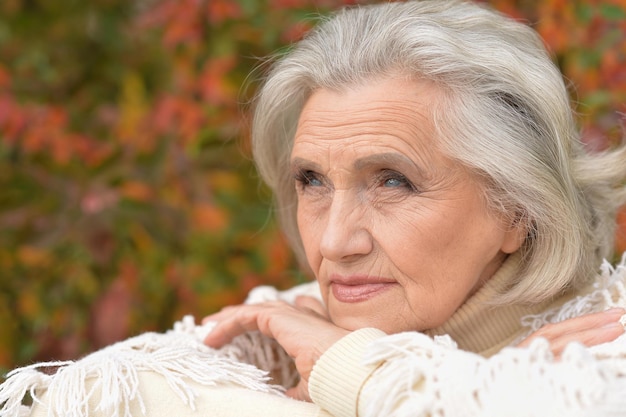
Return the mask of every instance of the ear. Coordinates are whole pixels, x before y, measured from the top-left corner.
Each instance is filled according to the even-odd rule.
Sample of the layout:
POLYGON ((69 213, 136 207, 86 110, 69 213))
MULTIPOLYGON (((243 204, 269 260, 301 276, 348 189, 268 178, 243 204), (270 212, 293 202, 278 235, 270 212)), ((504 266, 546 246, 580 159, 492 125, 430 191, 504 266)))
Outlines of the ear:
POLYGON ((526 222, 522 220, 522 215, 517 215, 509 225, 504 235, 501 247, 501 251, 508 254, 512 253, 518 250, 524 242, 528 235, 528 230, 526 226, 526 222))

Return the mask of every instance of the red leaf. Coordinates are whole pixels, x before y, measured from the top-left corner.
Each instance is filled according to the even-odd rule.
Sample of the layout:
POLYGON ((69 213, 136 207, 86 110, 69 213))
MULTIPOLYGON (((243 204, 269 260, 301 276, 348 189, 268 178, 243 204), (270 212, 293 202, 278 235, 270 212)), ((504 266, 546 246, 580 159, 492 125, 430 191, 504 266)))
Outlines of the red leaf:
POLYGON ((232 103, 236 102, 236 89, 229 83, 227 78, 228 74, 236 65, 236 60, 233 55, 209 60, 200 77, 198 84, 203 97, 207 102, 215 105, 232 103))
POLYGON ((217 25, 226 20, 240 18, 242 15, 242 11, 239 5, 235 2, 231 0, 211 0, 207 2, 207 18, 212 25, 217 25))
POLYGON ((165 22, 166 26, 164 37, 164 44, 171 47, 176 46, 182 43, 195 43, 199 41, 202 33, 200 23, 200 2, 195 0, 182 0, 175 3, 175 6, 167 10, 170 12, 165 22))
POLYGON ((0 91, 5 89, 9 87, 11 80, 11 79, 10 75, 8 71, 4 66, 0 64, 0 91))
POLYGON ((100 297, 93 306, 91 312, 91 319, 90 338, 96 347, 100 347, 105 346, 128 337, 131 325, 131 314, 133 302, 133 297, 131 289, 132 281, 137 279, 137 270, 134 265, 124 264, 120 274, 112 284, 100 297))
POLYGON ((223 231, 227 225, 229 220, 228 214, 225 210, 208 203, 199 204, 193 208, 193 212, 192 216, 194 225, 200 230, 216 232, 223 231))

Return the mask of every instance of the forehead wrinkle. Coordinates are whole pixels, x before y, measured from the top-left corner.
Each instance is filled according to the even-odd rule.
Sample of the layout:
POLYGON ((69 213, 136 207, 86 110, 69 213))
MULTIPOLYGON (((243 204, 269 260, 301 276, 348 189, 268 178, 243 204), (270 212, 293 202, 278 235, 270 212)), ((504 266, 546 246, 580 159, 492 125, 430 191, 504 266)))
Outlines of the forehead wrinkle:
POLYGON ((390 125, 398 129, 398 133, 404 133, 410 138, 417 136, 429 136, 428 130, 433 131, 432 117, 420 103, 403 100, 376 100, 371 102, 359 102, 357 106, 349 108, 335 109, 320 108, 317 106, 305 108, 300 117, 297 130, 297 136, 326 136, 320 130, 342 128, 342 133, 341 137, 355 134, 364 135, 389 134, 390 125))
MULTIPOLYGON (((325 94, 318 100, 314 94, 306 104, 300 116, 295 137, 294 153, 305 156, 311 152, 324 152, 329 161, 334 159, 333 152, 348 151, 361 142, 388 149, 390 153, 397 153, 404 156, 411 161, 409 166, 416 168, 425 177, 438 176, 432 170, 433 161, 441 159, 437 151, 433 114, 424 102, 424 98, 432 96, 429 94, 423 95, 419 93, 401 92, 396 96, 378 98, 368 94, 354 97, 338 94, 334 100, 332 92, 329 100, 328 91, 320 90, 325 94), (342 148, 327 148, 334 140, 342 148)), ((384 149, 380 149, 380 153, 386 153, 384 149)))

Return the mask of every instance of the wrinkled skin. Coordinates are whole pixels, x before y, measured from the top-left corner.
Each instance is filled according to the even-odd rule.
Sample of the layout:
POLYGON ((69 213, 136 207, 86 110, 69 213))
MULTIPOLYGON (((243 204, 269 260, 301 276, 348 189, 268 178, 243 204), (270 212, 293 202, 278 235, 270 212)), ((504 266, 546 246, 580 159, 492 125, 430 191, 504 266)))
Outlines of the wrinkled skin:
MULTIPOLYGON (((309 400, 308 379, 314 363, 331 345, 351 331, 366 327, 374 327, 389 333, 426 330, 439 326, 449 319, 464 301, 491 278, 508 254, 515 252, 523 241, 524 231, 489 209, 485 203, 480 184, 469 172, 445 156, 437 147, 432 108, 441 94, 435 85, 396 77, 376 80, 341 92, 319 90, 310 97, 300 117, 291 158, 298 199, 298 224, 308 262, 319 284, 324 304, 307 297, 300 297, 294 306, 279 302, 229 307, 205 319, 219 322, 204 343, 217 348, 243 332, 257 330, 277 340, 294 360, 301 377, 300 385, 287 392, 295 398, 309 400)), ((577 318, 542 328, 519 345, 526 346, 536 337, 548 338, 556 355, 571 341, 593 345, 613 340, 624 331, 618 320, 625 311, 618 309, 577 318)))
POLYGON ((493 275, 508 254, 518 250, 525 232, 511 226, 499 215, 488 210, 479 182, 457 163, 446 157, 437 147, 432 108, 440 93, 435 85, 390 77, 339 93, 321 90, 312 95, 301 113, 291 158, 298 199, 298 225, 308 262, 318 282, 331 319, 338 326, 351 330, 373 326, 389 333, 411 330, 426 330, 443 324, 465 300, 493 275))

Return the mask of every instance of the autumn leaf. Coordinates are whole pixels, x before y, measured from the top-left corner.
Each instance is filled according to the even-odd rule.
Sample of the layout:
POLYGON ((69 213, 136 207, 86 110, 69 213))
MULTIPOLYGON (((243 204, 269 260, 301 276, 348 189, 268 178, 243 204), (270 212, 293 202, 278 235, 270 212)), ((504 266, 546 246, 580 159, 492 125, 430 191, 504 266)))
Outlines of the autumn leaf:
POLYGON ((227 227, 229 220, 229 214, 223 209, 209 203, 201 203, 194 207, 192 213, 192 220, 194 228, 208 232, 221 232, 227 227))
POLYGON ((47 250, 33 246, 25 245, 17 248, 17 256, 19 261, 27 267, 44 268, 52 264, 52 256, 47 250))
POLYGON ((9 87, 11 81, 11 77, 9 72, 6 67, 1 64, 0 65, 0 92, 1 92, 9 87))
POLYGON ((229 19, 235 19, 241 17, 242 11, 237 2, 230 0, 212 0, 207 2, 206 7, 206 14, 209 22, 213 25, 218 25, 229 19))
POLYGON ((236 88, 228 82, 228 74, 235 67, 236 61, 234 56, 226 56, 209 60, 205 66, 199 77, 199 86, 203 99, 207 102, 214 105, 223 105, 229 103, 231 104, 236 103, 236 88))
POLYGON ((120 188, 119 191, 120 196, 129 199, 141 202, 147 202, 154 198, 154 190, 147 184, 141 181, 134 180, 130 180, 123 183, 120 188))
POLYGON ((169 0, 168 14, 163 22, 165 31, 163 38, 165 46, 174 47, 181 44, 193 44, 198 43, 201 39, 201 23, 200 19, 201 13, 200 7, 202 2, 194 0, 169 0))
POLYGON ((120 277, 114 281, 110 287, 102 294, 94 304, 91 310, 91 315, 89 331, 95 347, 100 347, 108 345, 116 341, 121 340, 129 336, 132 316, 131 316, 133 296, 126 282, 126 278, 120 277))

